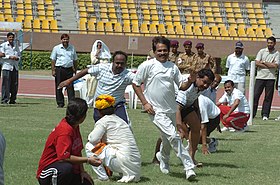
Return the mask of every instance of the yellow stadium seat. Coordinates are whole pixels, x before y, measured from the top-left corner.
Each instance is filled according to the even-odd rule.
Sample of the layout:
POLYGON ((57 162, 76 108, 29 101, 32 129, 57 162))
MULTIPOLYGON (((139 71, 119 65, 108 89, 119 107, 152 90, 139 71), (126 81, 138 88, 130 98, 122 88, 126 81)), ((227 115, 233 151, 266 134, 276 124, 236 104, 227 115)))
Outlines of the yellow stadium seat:
POLYGON ((264 38, 263 30, 260 28, 256 28, 256 37, 260 38, 264 38))
POLYGON ((265 30, 265 37, 269 37, 273 35, 272 31, 270 27, 267 27, 265 30))
POLYGON ((149 33, 148 26, 146 23, 142 23, 140 27, 140 32, 145 34, 149 33))
POLYGON ((90 34, 96 33, 95 32, 95 21, 91 20, 89 20, 88 23, 88 30, 90 34))
POLYGON ((106 22, 105 25, 106 34, 113 34, 113 29, 112 22, 106 22))
POLYGON ((24 30, 28 30, 32 28, 32 24, 31 19, 24 19, 24 30))
POLYGON ((200 28, 201 27, 196 27, 195 25, 194 31, 194 35, 198 36, 202 36, 202 32, 200 28))
POLYGON ((207 36, 211 36, 210 28, 208 26, 204 26, 203 25, 202 30, 203 35, 207 36))
POLYGON ((50 32, 49 21, 50 20, 42 20, 42 32, 50 32))
POLYGON ((254 2, 253 7, 257 9, 261 9, 262 7, 261 3, 255 3, 254 2))
POLYGON ((159 34, 166 34, 165 25, 163 24, 159 24, 158 26, 158 30, 159 34))
POLYGON ((16 22, 18 22, 22 23, 24 19, 24 16, 20 15, 16 17, 16 22))
POLYGON ((114 29, 115 35, 122 35, 123 34, 122 31, 122 25, 118 22, 114 24, 114 29))
POLYGON ((211 32, 212 36, 218 37, 219 35, 220 37, 220 34, 217 26, 213 26, 211 29, 211 32))
POLYGON ((175 34, 173 25, 167 25, 167 34, 175 35, 173 34, 175 34))
POLYGON ((97 22, 96 30, 100 32, 104 32, 104 23, 102 22, 97 22))
POLYGON ((41 24, 40 19, 34 19, 33 22, 33 29, 35 32, 39 32, 41 28, 41 24))
POLYGON ((193 35, 192 26, 188 24, 188 25, 185 26, 185 34, 189 35, 193 35))
POLYGON ((134 34, 140 33, 139 31, 139 27, 138 24, 132 23, 132 33, 136 33, 134 34))
POLYGON ((131 24, 125 23, 124 22, 123 28, 123 32, 126 33, 130 33, 131 32, 130 25, 131 24))
POLYGON ((8 17, 6 21, 9 22, 14 22, 14 18, 12 17, 8 17))
POLYGON ((157 34, 157 28, 155 24, 150 24, 149 31, 150 34, 157 34))
POLYGON ((246 33, 244 28, 242 27, 238 27, 238 36, 241 37, 246 37, 246 33))
POLYGON ((57 20, 51 20, 50 22, 50 26, 51 32, 56 33, 58 32, 58 27, 57 20))

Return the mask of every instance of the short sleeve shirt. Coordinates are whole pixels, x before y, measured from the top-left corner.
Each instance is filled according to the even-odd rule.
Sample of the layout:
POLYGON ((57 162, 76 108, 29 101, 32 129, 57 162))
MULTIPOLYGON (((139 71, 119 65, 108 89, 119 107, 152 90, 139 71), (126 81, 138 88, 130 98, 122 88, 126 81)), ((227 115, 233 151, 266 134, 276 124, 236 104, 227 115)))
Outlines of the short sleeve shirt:
POLYGON ((55 46, 52 51, 51 56, 50 55, 51 60, 55 61, 55 66, 66 67, 64 68, 69 68, 73 66, 73 62, 77 60, 77 56, 76 51, 74 47, 74 46, 69 44, 67 48, 64 48, 62 44, 58 44, 60 45, 55 46))
POLYGON ((208 123, 209 121, 209 119, 213 119, 220 115, 220 110, 212 100, 207 97, 203 95, 200 95, 198 98, 199 108, 201 116, 201 123, 208 123))
POLYGON ((238 57, 233 53, 227 57, 226 66, 229 70, 228 71, 228 79, 230 79, 235 83, 240 83, 240 82, 244 83, 246 79, 246 70, 250 70, 250 62, 247 56, 243 55, 242 55, 238 57))
POLYGON ((232 106, 235 100, 238 99, 240 100, 240 102, 238 106, 234 111, 235 112, 241 112, 249 114, 250 112, 250 110, 248 102, 246 98, 243 93, 239 90, 235 88, 234 89, 231 95, 229 95, 225 92, 221 98, 219 100, 220 103, 228 103, 229 106, 232 106))
POLYGON ((188 89, 184 91, 180 90, 178 93, 176 100, 177 103, 183 107, 184 106, 188 107, 192 105, 199 96, 203 91, 199 91, 198 89, 199 88, 195 86, 193 82, 192 84, 188 89))
MULTIPOLYGON (((280 53, 276 50, 275 50, 270 53, 268 49, 269 48, 263 48, 265 49, 261 49, 258 53, 255 60, 259 61, 263 61, 271 63, 277 63, 279 66, 280 62, 280 53)), ((257 74, 256 79, 276 79, 276 72, 277 68, 259 68, 258 66, 257 70, 257 74)))
POLYGON ((195 53, 191 52, 190 55, 188 55, 185 53, 181 53, 178 58, 177 62, 175 63, 178 67, 179 69, 182 74, 188 74, 190 73, 189 70, 193 63, 194 59, 195 53))

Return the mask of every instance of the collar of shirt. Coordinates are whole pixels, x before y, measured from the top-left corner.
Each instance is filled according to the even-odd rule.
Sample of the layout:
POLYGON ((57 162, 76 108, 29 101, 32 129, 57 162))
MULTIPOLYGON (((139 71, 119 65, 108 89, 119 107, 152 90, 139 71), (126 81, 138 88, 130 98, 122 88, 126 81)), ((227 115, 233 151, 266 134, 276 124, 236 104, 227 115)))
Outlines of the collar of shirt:
POLYGON ((246 55, 242 54, 238 57, 237 57, 234 51, 233 55, 234 57, 243 59, 245 56, 246 55))
POLYGON ((124 75, 126 70, 128 69, 125 68, 121 73, 117 74, 114 74, 113 69, 113 63, 114 62, 110 63, 109 70, 114 77, 115 75, 118 76, 123 76, 124 75))
POLYGON ((62 45, 64 44, 60 44, 60 48, 63 49, 68 50, 70 48, 70 44, 69 43, 67 48, 66 48, 62 45))
POLYGON ((265 48, 265 51, 270 53, 274 53, 276 51, 275 47, 274 50, 270 52, 268 48, 265 48))

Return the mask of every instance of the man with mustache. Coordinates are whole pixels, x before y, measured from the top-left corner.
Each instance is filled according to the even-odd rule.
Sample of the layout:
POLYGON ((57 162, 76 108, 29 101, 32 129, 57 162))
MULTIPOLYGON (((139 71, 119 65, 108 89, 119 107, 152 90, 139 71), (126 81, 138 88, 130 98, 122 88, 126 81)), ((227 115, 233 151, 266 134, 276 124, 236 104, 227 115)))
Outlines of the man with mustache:
POLYGON ((258 53, 255 60, 256 60, 256 69, 257 73, 255 85, 254 98, 253 113, 253 117, 255 117, 257 112, 258 105, 259 99, 264 89, 265 89, 265 96, 262 107, 261 115, 263 120, 268 120, 270 113, 271 106, 273 98, 274 90, 274 86, 276 77, 275 73, 279 66, 280 62, 280 54, 275 48, 276 43, 276 39, 272 36, 268 38, 267 39, 267 48, 261 49, 258 53))
MULTIPOLYGON (((122 118, 125 122, 129 123, 129 121, 126 110, 125 105, 125 100, 124 96, 126 87, 131 84, 135 74, 131 72, 126 69, 127 59, 127 54, 121 51, 117 51, 112 55, 113 61, 112 63, 108 63, 93 65, 83 70, 68 80, 64 81, 59 84, 59 88, 67 86, 76 80, 86 75, 86 74, 90 74, 96 77, 98 81, 97 87, 95 93, 95 100, 99 95, 103 94, 107 94, 113 96, 116 100, 114 107, 115 107, 115 114, 122 118)), ((95 107, 94 112, 94 119, 96 123, 101 117, 98 110, 95 107)))
POLYGON ((181 52, 179 50, 178 52, 179 42, 176 40, 171 40, 170 42, 171 52, 169 54, 169 61, 174 62, 172 63, 177 63, 178 61, 179 56, 181 52))
POLYGON ((246 76, 246 72, 250 70, 250 62, 247 56, 244 55, 243 52, 244 47, 242 42, 238 41, 235 45, 235 52, 227 57, 226 66, 227 69, 228 67, 228 79, 231 79, 234 83, 236 88, 240 90, 244 95, 245 93, 245 86, 246 76))
POLYGON ((175 85, 181 87, 179 88, 185 90, 190 86, 190 82, 182 82, 184 81, 178 68, 173 62, 168 61, 170 46, 170 41, 164 37, 159 36, 153 38, 152 46, 155 56, 153 59, 143 62, 139 67, 133 82, 133 87, 135 92, 139 98, 145 110, 149 115, 152 121, 159 130, 161 134, 162 142, 160 150, 156 155, 156 156, 160 163, 160 169, 162 173, 167 174, 169 173, 169 161, 171 148, 173 149, 183 164, 184 168, 186 171, 186 179, 190 180, 194 179, 196 175, 193 170, 194 166, 193 162, 187 150, 182 145, 182 141, 176 130, 176 112, 175 89, 175 85), (141 85, 144 84, 144 93, 142 90, 141 85))
POLYGON ((189 70, 192 65, 192 64, 194 60, 195 53, 191 51, 192 47, 192 42, 188 40, 186 41, 185 41, 183 45, 185 49, 185 52, 180 54, 179 57, 179 58, 176 63, 176 65, 177 65, 179 69, 182 74, 188 74, 190 73, 189 70))
POLYGON ((196 72, 200 70, 205 68, 210 69, 214 72, 212 73, 216 73, 216 63, 212 57, 208 54, 204 52, 204 44, 202 43, 197 43, 196 47, 197 51, 197 53, 194 57, 194 63, 193 61, 192 67, 196 72))
POLYGON ((224 94, 219 100, 217 104, 221 111, 220 115, 220 119, 222 123, 224 126, 224 128, 222 128, 222 131, 245 131, 248 129, 247 122, 250 116, 250 111, 248 102, 246 98, 242 92, 234 87, 234 82, 231 80, 227 80, 224 84, 225 93, 224 94))

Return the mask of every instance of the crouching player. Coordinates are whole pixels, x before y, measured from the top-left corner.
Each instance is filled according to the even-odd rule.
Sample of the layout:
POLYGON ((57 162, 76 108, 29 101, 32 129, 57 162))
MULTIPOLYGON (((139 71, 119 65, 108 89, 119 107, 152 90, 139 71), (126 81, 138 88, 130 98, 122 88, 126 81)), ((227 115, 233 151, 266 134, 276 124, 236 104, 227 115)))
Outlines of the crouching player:
POLYGON ((101 117, 95 124, 95 127, 88 137, 88 142, 85 147, 86 151, 88 157, 96 156, 98 158, 102 160, 102 165, 98 167, 92 166, 97 175, 99 180, 108 180, 110 175, 111 175, 111 171, 122 174, 122 178, 117 182, 138 182, 140 178, 141 157, 134 137, 129 125, 122 119, 115 114, 115 110, 114 106, 115 102, 115 98, 109 95, 101 95, 96 98, 95 104, 96 110, 97 108, 101 117))

